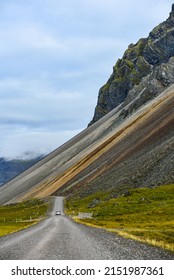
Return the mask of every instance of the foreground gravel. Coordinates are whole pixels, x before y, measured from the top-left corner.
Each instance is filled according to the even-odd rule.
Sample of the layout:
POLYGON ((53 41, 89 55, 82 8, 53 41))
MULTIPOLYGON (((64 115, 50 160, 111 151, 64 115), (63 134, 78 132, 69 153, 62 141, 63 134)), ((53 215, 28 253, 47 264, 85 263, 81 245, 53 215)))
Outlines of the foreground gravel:
POLYGON ((111 259, 120 260, 127 259, 132 260, 136 259, 141 260, 169 260, 174 259, 174 254, 170 253, 166 251, 131 240, 120 237, 113 233, 109 233, 103 229, 92 228, 84 225, 78 224, 73 221, 65 215, 57 216, 54 214, 56 209, 61 209, 62 200, 57 198, 52 216, 41 223, 28 229, 0 238, 0 260, 26 259, 69 260, 80 260, 111 259))

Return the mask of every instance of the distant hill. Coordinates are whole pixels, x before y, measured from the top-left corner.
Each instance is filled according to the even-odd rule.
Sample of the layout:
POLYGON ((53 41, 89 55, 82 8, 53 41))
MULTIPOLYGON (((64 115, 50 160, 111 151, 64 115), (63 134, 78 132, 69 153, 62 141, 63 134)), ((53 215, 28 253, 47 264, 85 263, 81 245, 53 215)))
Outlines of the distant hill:
POLYGON ((28 160, 20 160, 16 159, 10 160, 6 160, 6 159, 1 157, 0 160, 0 186, 4 184, 27 169, 37 162, 43 157, 41 156, 36 158, 28 160))

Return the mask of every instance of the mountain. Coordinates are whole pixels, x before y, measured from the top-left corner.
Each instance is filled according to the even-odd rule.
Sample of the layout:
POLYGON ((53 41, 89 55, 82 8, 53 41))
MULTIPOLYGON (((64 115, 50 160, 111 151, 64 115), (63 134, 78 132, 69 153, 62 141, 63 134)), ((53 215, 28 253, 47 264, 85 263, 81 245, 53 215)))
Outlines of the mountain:
POLYGON ((40 198, 56 194, 68 197, 75 197, 79 200, 99 192, 110 192, 110 198, 128 194, 130 190, 143 187, 152 188, 161 185, 174 183, 174 83, 174 5, 172 10, 168 19, 153 30, 147 39, 142 39, 135 45, 130 45, 122 59, 117 62, 112 75, 105 86, 100 90, 99 101, 95 116, 90 126, 18 176, 0 188, 0 204, 16 202, 35 197, 40 198))
POLYGON ((138 110, 130 117, 120 124, 115 125, 115 121, 119 114, 116 109, 113 110, 97 122, 64 144, 40 161, 0 188, 0 203, 10 202, 14 202, 35 197, 45 197, 54 194, 75 196, 79 197, 86 196, 99 190, 112 190, 113 195, 120 192, 127 192, 128 189, 143 186, 150 187, 165 184, 173 183, 174 179, 174 112, 174 85, 173 85, 138 110))
POLYGON ((92 124, 101 118, 113 109, 117 107, 120 112, 119 118, 122 119, 128 116, 138 108, 145 104, 148 101, 152 99, 159 94, 166 88, 174 82, 174 77, 173 72, 174 62, 173 58, 174 54, 174 5, 173 3, 171 12, 168 19, 160 24, 152 30, 147 38, 142 38, 135 44, 130 44, 128 48, 123 55, 122 59, 118 59, 117 63, 113 68, 113 72, 106 84, 99 91, 98 101, 93 118, 89 125, 92 124))
POLYGON ((24 171, 30 167, 42 158, 42 156, 40 157, 35 158, 28 160, 18 160, 20 159, 7 160, 4 158, 0 158, 0 186, 4 184, 8 181, 20 174, 20 173, 24 171))

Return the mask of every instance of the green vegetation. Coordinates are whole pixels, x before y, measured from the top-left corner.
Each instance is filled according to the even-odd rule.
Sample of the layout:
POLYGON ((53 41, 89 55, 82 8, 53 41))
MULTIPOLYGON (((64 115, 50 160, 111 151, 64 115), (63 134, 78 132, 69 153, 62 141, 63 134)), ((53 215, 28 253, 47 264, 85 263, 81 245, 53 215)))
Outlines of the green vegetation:
POLYGON ((135 68, 134 67, 134 65, 132 61, 130 60, 126 60, 125 58, 125 64, 131 69, 135 68))
MULTIPOLYGON (((126 50, 122 59, 119 59, 114 67, 114 72, 115 76, 114 77, 113 82, 117 84, 123 83, 124 84, 130 83, 133 85, 139 84, 142 78, 143 77, 150 73, 151 68, 150 66, 144 58, 143 56, 143 52, 145 47, 147 43, 147 39, 140 39, 135 45, 133 44, 129 45, 128 49, 126 50)), ((126 89, 129 90, 129 88, 126 89)))
POLYGON ((135 58, 139 56, 143 55, 143 51, 147 43, 147 39, 145 38, 140 39, 136 44, 130 44, 128 48, 125 52, 124 55, 124 57, 129 57, 131 56, 135 58))
POLYGON ((102 91, 106 91, 109 90, 110 85, 107 83, 102 87, 102 91))
POLYGON ((30 226, 42 220, 46 215, 48 208, 48 202, 41 200, 33 199, 33 200, 22 202, 23 203, 12 204, 4 206, 0 206, 0 236, 1 236, 17 231, 21 230, 30 226))
POLYGON ((167 185, 154 188, 144 188, 132 189, 115 198, 112 198, 112 192, 99 193, 83 198, 78 199, 76 198, 72 198, 66 201, 66 213, 72 215, 77 216, 79 212, 93 212, 93 219, 84 219, 82 220, 76 219, 80 222, 87 224, 91 226, 104 227, 125 237, 132 238, 144 242, 155 245, 174 251, 174 184, 170 185, 167 185))

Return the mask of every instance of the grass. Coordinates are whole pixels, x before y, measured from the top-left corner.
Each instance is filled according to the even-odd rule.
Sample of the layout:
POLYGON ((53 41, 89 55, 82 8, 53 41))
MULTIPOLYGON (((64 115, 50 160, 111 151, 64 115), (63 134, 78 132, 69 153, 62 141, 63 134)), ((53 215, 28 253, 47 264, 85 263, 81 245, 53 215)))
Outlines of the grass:
POLYGON ((132 189, 123 195, 113 198, 111 192, 99 193, 83 198, 72 198, 66 201, 66 210, 67 214, 77 216, 79 212, 93 212, 93 219, 86 219, 80 220, 76 218, 79 222, 87 224, 91 226, 104 227, 125 237, 134 239, 161 247, 174 252, 174 184, 171 185, 166 185, 153 188, 144 188, 132 189))
POLYGON ((12 204, 4 206, 0 206, 0 236, 2 236, 21 230, 30 226, 42 220, 46 215, 48 208, 48 202, 41 200, 33 199, 33 200, 22 202, 23 203, 12 204))

